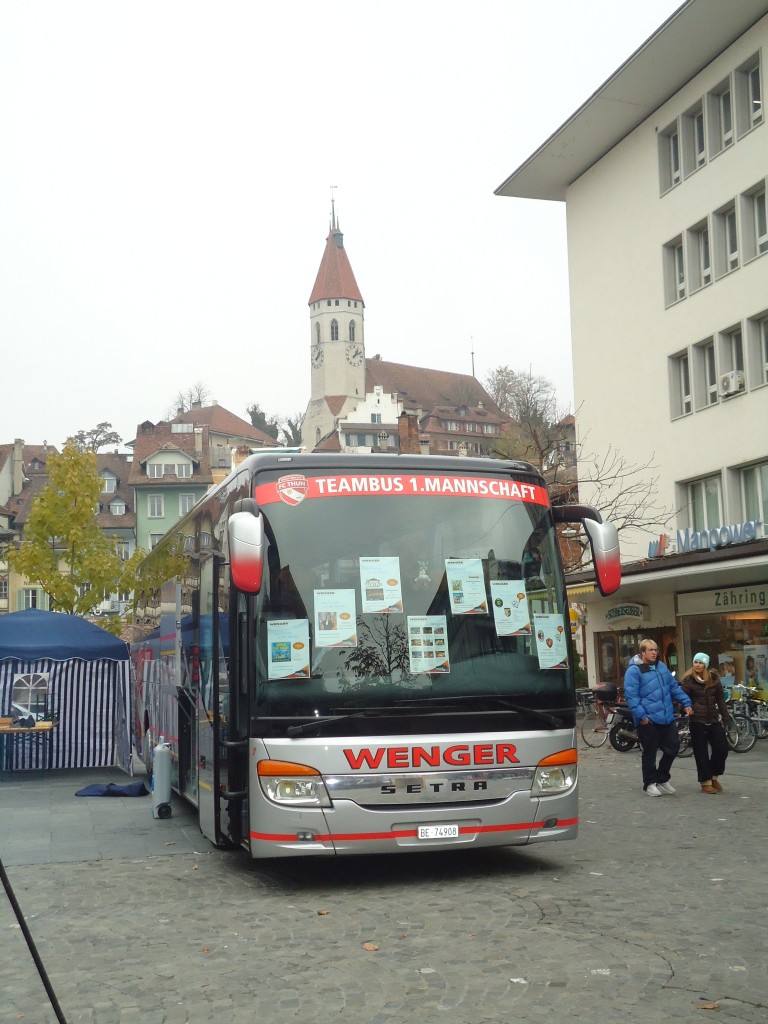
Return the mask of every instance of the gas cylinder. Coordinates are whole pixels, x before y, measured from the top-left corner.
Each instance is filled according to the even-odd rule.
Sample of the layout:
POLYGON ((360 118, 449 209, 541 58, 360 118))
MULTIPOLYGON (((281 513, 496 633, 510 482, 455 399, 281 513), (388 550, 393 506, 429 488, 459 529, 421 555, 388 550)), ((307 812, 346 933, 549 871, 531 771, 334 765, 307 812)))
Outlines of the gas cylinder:
POLYGON ((153 773, 151 786, 152 806, 153 818, 166 819, 172 816, 171 796, 171 748, 169 743, 161 742, 153 749, 153 773))

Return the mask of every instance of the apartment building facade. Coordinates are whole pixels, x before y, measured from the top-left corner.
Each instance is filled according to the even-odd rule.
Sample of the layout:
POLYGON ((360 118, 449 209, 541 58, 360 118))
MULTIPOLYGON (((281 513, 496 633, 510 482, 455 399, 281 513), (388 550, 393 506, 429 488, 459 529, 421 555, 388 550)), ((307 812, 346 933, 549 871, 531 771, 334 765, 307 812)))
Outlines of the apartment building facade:
POLYGON ((597 451, 611 446, 658 480, 656 502, 671 512, 667 533, 659 537, 640 530, 622 534, 623 584, 617 599, 600 599, 586 577, 571 581, 588 611, 587 644, 590 682, 619 681, 640 637, 652 635, 671 669, 683 670, 697 650, 706 650, 729 683, 756 682, 768 697, 768 281, 768 228, 766 212, 768 149, 765 102, 765 62, 768 51, 768 1, 759 0, 725 4, 717 0, 687 0, 570 119, 499 187, 497 195, 565 202, 566 211, 577 432, 597 451))

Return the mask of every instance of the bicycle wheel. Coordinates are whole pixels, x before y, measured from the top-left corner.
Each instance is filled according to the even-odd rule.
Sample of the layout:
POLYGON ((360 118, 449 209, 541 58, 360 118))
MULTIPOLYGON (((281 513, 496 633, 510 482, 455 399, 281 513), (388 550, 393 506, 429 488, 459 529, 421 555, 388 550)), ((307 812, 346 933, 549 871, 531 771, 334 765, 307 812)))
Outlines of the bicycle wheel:
POLYGON ((680 719, 678 722, 678 730, 680 741, 680 746, 678 756, 683 757, 688 757, 693 755, 693 748, 691 744, 690 729, 687 719, 680 719))
POLYGON ((755 745, 757 738, 751 726, 750 720, 744 716, 733 716, 731 720, 732 724, 726 727, 726 736, 729 746, 733 751, 738 753, 747 752, 752 749, 755 745))
POLYGON ((608 739, 609 729, 603 717, 593 710, 588 712, 581 724, 581 734, 582 738, 587 745, 593 748, 598 748, 604 745, 608 739))

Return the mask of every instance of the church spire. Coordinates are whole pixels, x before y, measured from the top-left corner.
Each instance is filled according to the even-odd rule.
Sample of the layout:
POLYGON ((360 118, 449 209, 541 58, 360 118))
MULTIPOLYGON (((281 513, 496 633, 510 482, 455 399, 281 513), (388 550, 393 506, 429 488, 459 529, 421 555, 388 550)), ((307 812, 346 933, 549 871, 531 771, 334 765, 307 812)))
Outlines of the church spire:
POLYGON ((338 224, 335 208, 335 201, 332 195, 331 204, 331 223, 325 249, 317 276, 309 301, 309 305, 322 300, 353 300, 365 305, 343 244, 343 235, 338 224))

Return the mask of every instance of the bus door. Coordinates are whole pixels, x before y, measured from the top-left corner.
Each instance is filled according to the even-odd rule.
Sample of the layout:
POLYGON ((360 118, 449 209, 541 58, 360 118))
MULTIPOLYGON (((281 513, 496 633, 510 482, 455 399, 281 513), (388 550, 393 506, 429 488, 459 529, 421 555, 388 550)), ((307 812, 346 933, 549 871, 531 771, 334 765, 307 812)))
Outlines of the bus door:
POLYGON ((229 622, 232 630, 226 678, 221 679, 222 689, 226 688, 226 719, 222 714, 221 733, 222 760, 220 818, 221 831, 234 845, 240 845, 249 834, 248 816, 249 726, 249 696, 253 661, 250 655, 252 631, 249 627, 248 610, 253 598, 237 592, 235 608, 229 622))
POLYGON ((215 582, 218 576, 215 558, 207 557, 200 564, 200 591, 198 616, 198 688, 196 693, 198 738, 197 757, 198 801, 199 822, 202 833, 215 845, 220 846, 224 843, 219 826, 219 803, 220 767, 218 762, 220 719, 220 690, 219 681, 220 667, 218 618, 215 582))

